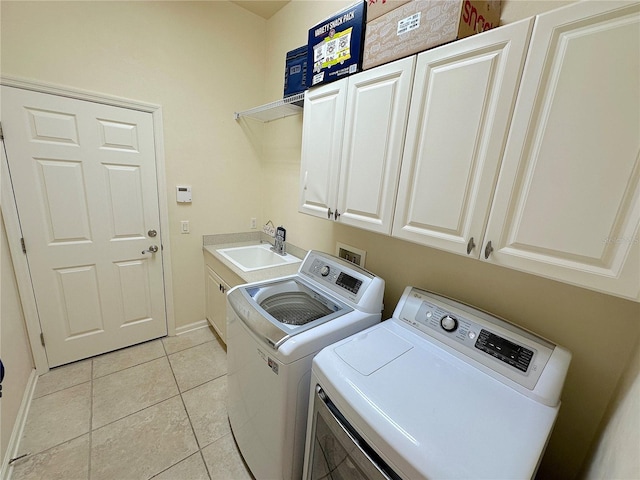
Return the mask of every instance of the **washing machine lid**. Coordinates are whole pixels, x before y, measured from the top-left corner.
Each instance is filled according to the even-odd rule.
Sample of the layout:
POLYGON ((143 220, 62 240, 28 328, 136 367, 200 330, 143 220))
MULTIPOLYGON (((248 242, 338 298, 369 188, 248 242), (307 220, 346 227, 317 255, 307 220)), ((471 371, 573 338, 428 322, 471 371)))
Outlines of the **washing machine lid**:
POLYGON ((322 350, 314 359, 312 374, 348 421, 383 459, 403 478, 492 479, 496 478, 527 479, 534 475, 557 415, 558 407, 550 407, 525 396, 431 343, 423 341, 393 318, 322 350))
POLYGON ((276 349, 291 337, 353 311, 350 306, 325 292, 321 291, 298 275, 293 275, 258 284, 251 284, 241 285, 232 290, 228 295, 229 304, 245 324, 257 335, 276 349))

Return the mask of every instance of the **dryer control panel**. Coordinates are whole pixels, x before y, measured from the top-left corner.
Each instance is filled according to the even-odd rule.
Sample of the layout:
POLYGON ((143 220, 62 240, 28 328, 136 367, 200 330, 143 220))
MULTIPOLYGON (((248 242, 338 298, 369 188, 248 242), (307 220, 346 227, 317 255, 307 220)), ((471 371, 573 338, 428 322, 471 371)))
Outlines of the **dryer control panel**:
POLYGON ((535 387, 556 346, 549 342, 511 323, 459 302, 432 293, 419 290, 414 288, 404 300, 397 317, 407 325, 424 333, 430 338, 443 343, 465 357, 531 390, 535 387))

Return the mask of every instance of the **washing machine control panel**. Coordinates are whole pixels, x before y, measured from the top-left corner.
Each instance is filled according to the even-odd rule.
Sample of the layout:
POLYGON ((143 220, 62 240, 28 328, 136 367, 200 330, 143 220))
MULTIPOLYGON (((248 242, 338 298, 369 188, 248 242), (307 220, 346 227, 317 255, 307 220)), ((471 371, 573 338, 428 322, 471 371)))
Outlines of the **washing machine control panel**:
POLYGON ((312 264, 308 272, 313 276, 347 291, 356 296, 363 284, 363 279, 355 277, 355 273, 351 274, 342 269, 337 265, 330 264, 320 259, 316 259, 312 264))
POLYGON ((413 289, 399 312, 399 319, 407 325, 422 332, 454 349, 461 354, 479 362, 493 370, 514 380, 532 390, 553 351, 554 345, 510 323, 469 306, 431 293, 413 289))

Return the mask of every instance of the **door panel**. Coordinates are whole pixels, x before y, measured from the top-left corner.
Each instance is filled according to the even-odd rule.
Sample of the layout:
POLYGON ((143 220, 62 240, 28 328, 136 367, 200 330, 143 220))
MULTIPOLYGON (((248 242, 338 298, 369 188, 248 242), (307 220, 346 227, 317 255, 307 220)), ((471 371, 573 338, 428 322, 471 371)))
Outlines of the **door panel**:
POLYGON ((347 79, 343 79, 305 92, 305 116, 303 124, 303 141, 302 150, 299 212, 305 213, 323 218, 327 218, 329 210, 333 211, 336 207, 339 176, 340 153, 342 149, 342 145, 347 79))
POLYGON ((148 238, 146 232, 152 228, 160 232, 152 115, 148 113, 2 86, 2 115, 8 159, 23 235, 26 243, 30 272, 50 366, 58 365, 162 336, 167 333, 161 251, 155 254, 140 253, 154 243, 161 245, 160 237, 148 238))
MULTIPOLYGON (((481 242, 498 173, 503 148, 515 100, 533 20, 525 20, 452 43, 418 55, 393 231, 393 236, 461 254, 467 254, 467 245, 481 242)), ((471 254, 477 256, 477 249, 471 249, 471 254)))
POLYGON ((390 234, 394 209, 408 113, 415 57, 405 59, 350 77, 347 96, 348 101, 345 120, 345 136, 342 155, 338 207, 340 222, 382 233, 390 234))
POLYGON ((541 15, 537 20, 508 143, 505 150, 503 165, 487 230, 486 241, 491 241, 494 250, 488 260, 495 263, 633 299, 640 299, 640 247, 638 238, 640 221, 640 5, 621 2, 580 2, 570 7, 541 15))

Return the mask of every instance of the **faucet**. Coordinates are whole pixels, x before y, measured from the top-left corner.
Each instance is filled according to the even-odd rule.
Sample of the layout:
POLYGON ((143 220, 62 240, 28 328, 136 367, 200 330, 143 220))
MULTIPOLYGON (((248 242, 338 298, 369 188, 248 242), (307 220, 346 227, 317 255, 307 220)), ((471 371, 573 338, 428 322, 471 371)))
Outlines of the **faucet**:
POLYGON ((276 234, 275 238, 274 245, 271 250, 278 254, 283 256, 287 254, 285 252, 285 248, 286 231, 283 226, 279 226, 276 230, 276 234))

